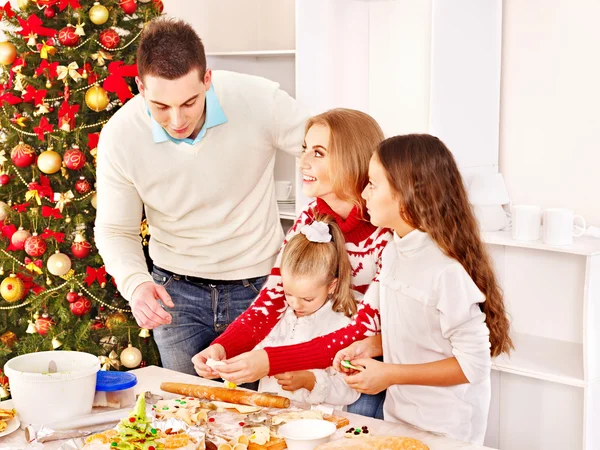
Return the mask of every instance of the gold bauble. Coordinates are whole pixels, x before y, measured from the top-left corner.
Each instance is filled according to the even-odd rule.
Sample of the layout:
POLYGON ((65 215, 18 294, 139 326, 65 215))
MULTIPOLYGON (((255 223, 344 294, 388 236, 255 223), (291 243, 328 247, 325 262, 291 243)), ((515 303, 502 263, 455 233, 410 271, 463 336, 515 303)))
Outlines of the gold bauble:
POLYGON ((95 85, 88 89, 85 96, 85 100, 88 107, 94 111, 97 112, 103 111, 108 105, 110 100, 106 91, 101 86, 95 85))
POLYGON ((59 171, 61 167, 62 163, 62 158, 59 153, 52 150, 46 150, 39 155, 37 162, 38 167, 43 173, 48 174, 53 174, 59 171))
POLYGON ((97 195, 98 194, 94 193, 91 198, 91 203, 93 207, 97 209, 97 195))
POLYGON ((71 268, 71 261, 69 257, 65 254, 59 253, 61 252, 57 250, 55 254, 54 254, 48 258, 47 265, 48 271, 52 274, 56 276, 62 276, 68 273, 71 268))
POLYGON ((19 10, 23 10, 27 8, 29 5, 29 0, 17 0, 17 6, 19 10))
POLYGON ((109 315, 106 320, 106 327, 110 330, 114 327, 122 325, 126 323, 127 321, 127 317, 121 312, 116 312, 109 315))
POLYGON ((15 274, 11 274, 10 276, 4 279, 0 285, 0 294, 7 302, 11 303, 15 302, 19 300, 24 296, 25 292, 25 288, 23 283, 21 279, 16 276, 15 274))
POLYGON ((48 89, 52 88, 52 83, 49 81, 47 81, 45 85, 46 88, 48 89))
POLYGON ((94 5, 90 8, 89 13, 90 20, 97 25, 101 25, 107 22, 109 16, 109 12, 107 8, 98 2, 94 2, 94 5))
POLYGON ((142 360, 142 354, 140 350, 134 347, 129 343, 127 348, 122 351, 120 356, 120 360, 122 365, 128 368, 133 368, 138 367, 142 360))
POLYGON ((17 54, 16 47, 12 43, 4 41, 6 42, 0 42, 0 64, 5 65, 9 65, 13 63, 16 58, 17 54))

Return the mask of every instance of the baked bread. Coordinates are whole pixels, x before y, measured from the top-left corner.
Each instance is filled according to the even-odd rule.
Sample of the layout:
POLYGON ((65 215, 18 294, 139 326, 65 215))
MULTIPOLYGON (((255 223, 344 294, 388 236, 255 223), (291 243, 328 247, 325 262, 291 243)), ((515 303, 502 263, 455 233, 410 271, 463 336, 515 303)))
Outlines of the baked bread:
POLYGON ((317 446, 316 450, 361 450, 365 449, 374 450, 430 450, 422 441, 407 437, 377 436, 375 437, 367 437, 360 439, 341 439, 317 446))

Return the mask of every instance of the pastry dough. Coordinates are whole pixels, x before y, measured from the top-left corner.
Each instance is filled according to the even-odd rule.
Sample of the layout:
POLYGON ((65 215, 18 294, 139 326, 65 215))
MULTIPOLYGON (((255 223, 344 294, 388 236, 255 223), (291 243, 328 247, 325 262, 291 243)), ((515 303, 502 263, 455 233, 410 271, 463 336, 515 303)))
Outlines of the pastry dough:
POLYGON ((367 448, 370 450, 430 450, 425 444, 416 439, 405 437, 379 436, 353 440, 342 439, 317 446, 315 450, 362 450, 367 448))
POLYGON ((228 409, 236 409, 239 413, 244 414, 248 414, 260 411, 262 407, 242 405, 224 402, 218 401, 214 401, 210 402, 217 408, 228 409))

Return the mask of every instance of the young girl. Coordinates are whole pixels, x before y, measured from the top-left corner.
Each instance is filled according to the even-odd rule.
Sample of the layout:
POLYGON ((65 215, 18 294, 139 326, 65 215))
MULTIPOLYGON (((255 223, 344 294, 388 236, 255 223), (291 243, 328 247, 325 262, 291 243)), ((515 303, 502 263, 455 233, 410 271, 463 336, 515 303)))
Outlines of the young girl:
MULTIPOLYGON (((351 289, 351 269, 342 232, 332 219, 322 216, 310 224, 302 226, 300 233, 291 238, 285 247, 281 263, 281 277, 287 306, 281 318, 262 343, 258 345, 257 350, 268 346, 279 346, 304 342, 348 325, 356 310, 356 304, 351 289)), ((330 367, 325 370, 299 371, 262 378, 259 385, 259 392, 274 392, 294 400, 316 404, 325 403, 340 407, 353 403, 361 395, 346 384, 342 375, 330 367)))
POLYGON ((367 295, 379 295, 382 334, 356 343, 338 353, 333 366, 339 367, 340 360, 350 359, 356 365, 364 366, 366 370, 346 377, 348 384, 360 392, 374 393, 387 389, 383 410, 385 420, 407 422, 425 430, 443 434, 465 441, 482 444, 485 436, 490 399, 490 379, 491 357, 509 351, 512 346, 502 296, 468 201, 461 176, 451 153, 439 139, 429 135, 406 135, 384 140, 370 161, 369 182, 363 193, 372 223, 393 229, 394 237, 383 252, 379 284, 367 295), (367 357, 383 355, 383 363, 367 357))

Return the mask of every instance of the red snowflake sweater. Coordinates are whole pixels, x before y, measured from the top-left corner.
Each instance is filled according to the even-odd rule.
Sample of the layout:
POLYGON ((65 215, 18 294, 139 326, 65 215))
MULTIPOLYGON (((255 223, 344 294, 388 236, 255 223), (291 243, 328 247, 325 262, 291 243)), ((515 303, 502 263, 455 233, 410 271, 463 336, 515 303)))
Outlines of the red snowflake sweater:
MULTIPOLYGON (((280 276, 281 255, 286 244, 303 226, 314 222, 314 211, 334 217, 345 237, 347 250, 352 268, 352 287, 355 298, 359 301, 358 310, 350 325, 324 336, 319 337, 305 343, 287 346, 265 348, 269 356, 270 366, 270 375, 291 371, 324 368, 330 367, 336 353, 356 340, 378 333, 380 329, 380 322, 377 295, 365 295, 371 283, 378 283, 376 276, 380 268, 381 254, 392 235, 389 230, 375 227, 361 219, 356 206, 351 212, 345 221, 338 215, 322 199, 318 199, 303 210, 286 236, 274 267, 264 286, 253 304, 228 327, 224 333, 212 343, 224 346, 228 359, 251 350, 266 337, 281 318, 287 306, 280 276)), ((373 285, 369 293, 378 291, 373 285)))

